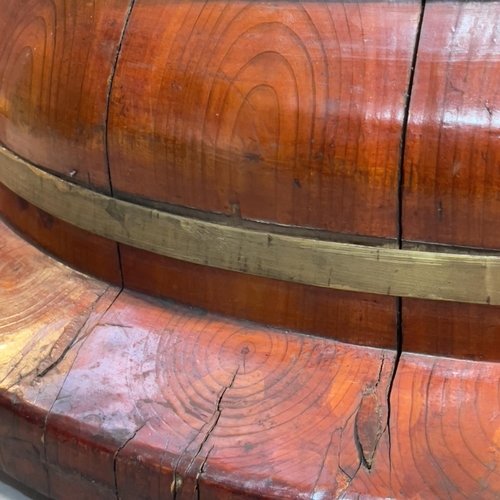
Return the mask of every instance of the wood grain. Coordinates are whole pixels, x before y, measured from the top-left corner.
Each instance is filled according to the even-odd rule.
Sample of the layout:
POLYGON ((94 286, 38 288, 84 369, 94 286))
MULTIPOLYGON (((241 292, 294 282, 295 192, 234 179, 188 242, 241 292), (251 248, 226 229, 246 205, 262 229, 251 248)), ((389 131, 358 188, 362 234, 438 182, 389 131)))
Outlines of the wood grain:
POLYGON ((387 391, 395 352, 358 348, 235 322, 156 301, 148 301, 124 291, 82 347, 47 421, 47 460, 62 469, 75 471, 103 486, 111 487, 114 468, 119 498, 192 498, 198 489, 201 498, 309 498, 313 494, 335 497, 349 486, 349 474, 354 476, 365 458, 371 463, 377 455, 376 446, 387 426, 387 391), (317 483, 322 473, 331 480, 317 483), (362 405, 366 398, 376 405, 362 405), (332 458, 324 466, 325 455, 332 458), (373 423, 366 414, 376 417, 373 423), (98 362, 105 356, 106 363, 98 362))
POLYGON ((500 304, 500 260, 498 256, 433 253, 390 248, 380 248, 318 240, 269 232, 265 223, 260 231, 172 214, 107 196, 66 181, 32 166, 16 157, 4 149, 0 149, 0 178, 7 187, 36 206, 81 228, 131 246, 188 262, 257 276, 319 287, 403 297, 411 297, 495 305, 500 304))
POLYGON ((82 340, 92 329, 117 294, 117 290, 106 284, 80 274, 49 258, 21 239, 0 222, 0 467, 10 475, 45 494, 50 495, 50 483, 44 465, 44 437, 46 416, 57 396, 82 340))
MULTIPOLYGON (((500 213, 500 175, 499 121, 500 99, 498 74, 500 70, 500 25, 499 2, 428 2, 425 8, 412 93, 405 149, 402 231, 404 239, 435 243, 492 249, 500 248, 498 225, 500 213)), ((430 302, 404 299, 403 304, 404 350, 475 359, 499 359, 497 318, 500 314, 500 309, 462 304, 438 304, 430 302)))
POLYGON ((500 149, 498 145, 500 122, 500 90, 498 76, 500 69, 500 14, 498 2, 429 2, 425 9, 412 94, 406 142, 404 172, 403 232, 404 239, 499 249, 500 245, 500 233, 497 229, 500 212, 500 199, 498 194, 500 187, 500 149))
POLYGON ((308 2, 287 4, 212 0, 208 2, 136 0, 119 59, 111 97, 109 121, 109 157, 113 185, 116 191, 243 218, 381 237, 396 238, 398 164, 403 115, 420 8, 419 2, 308 2))
MULTIPOLYGON (((500 477, 498 473, 498 466, 500 459, 498 437, 500 428, 498 382, 500 367, 499 363, 486 363, 408 354, 403 353, 399 362, 391 391, 390 436, 390 444, 387 448, 387 462, 377 463, 372 470, 360 469, 342 500, 377 499, 426 500, 435 499, 464 500, 494 500, 500 496, 500 477), (380 465, 388 467, 390 480, 385 483, 378 474, 380 465)), ((378 458, 385 457, 387 442, 382 440, 378 452, 378 458)))
POLYGON ((165 298, 169 298, 184 304, 202 308, 209 311, 277 327, 320 336, 354 344, 396 349, 396 298, 333 290, 247 275, 189 263, 153 254, 124 245, 120 245, 120 251, 124 284, 127 288, 165 298))
POLYGON ((122 281, 117 244, 111 241, 67 223, 39 209, 13 193, 0 183, 0 216, 30 241, 34 243, 58 259, 78 269, 110 283, 121 285, 122 281))
POLYGON ((433 498, 444 498, 454 500, 494 500, 500 497, 499 452, 500 406, 498 386, 500 367, 499 363, 484 363, 404 354, 400 361, 392 392, 391 407, 391 449, 393 490, 402 498, 423 500, 433 498))
POLYGON ((130 2, 118 0, 93 0, 84 2, 77 0, 3 0, 0 15, 0 142, 34 163, 84 183, 110 191, 108 171, 104 146, 108 90, 118 45, 130 2))
POLYGON ((46 257, 0 224, 0 419, 0 468, 56 499, 202 499, 206 500, 281 499, 410 499, 493 500, 500 495, 498 430, 500 426, 498 384, 500 364, 403 354, 395 367, 396 352, 349 345, 236 321, 125 291, 121 292, 88 278, 46 257))
POLYGON ((500 361, 500 346, 498 341, 500 334, 500 319, 499 308, 472 304, 448 303, 411 299, 404 299, 402 311, 403 347, 404 351, 469 359, 500 361))
MULTIPOLYGON (((114 324, 112 338, 117 344, 127 340, 135 345, 134 360, 128 358, 128 391, 137 402, 131 414, 137 421, 137 432, 117 455, 117 484, 120 495, 126 500, 140 497, 190 499, 197 494, 202 498, 289 498, 334 497, 349 486, 348 476, 363 467, 362 456, 372 459, 378 454, 368 436, 378 442, 385 432, 387 423, 387 385, 393 366, 394 352, 354 347, 334 342, 310 338, 191 312, 175 307, 168 307, 158 316, 158 302, 139 305, 138 297, 123 294, 106 317, 106 322, 114 324), (370 397, 377 401, 374 423, 367 421, 362 401, 370 397), (147 481, 134 481, 136 473, 147 473, 147 481), (322 473, 329 476, 328 484, 318 481, 322 473), (135 468, 137 455, 148 458, 135 468), (356 428, 362 451, 357 450, 356 428)), ((94 351, 102 350, 104 341, 95 337, 94 351)), ((72 403, 76 386, 70 385, 72 403)), ((83 412, 85 405, 81 405, 74 411, 83 412)), ((117 357, 113 364, 124 362, 117 357)))

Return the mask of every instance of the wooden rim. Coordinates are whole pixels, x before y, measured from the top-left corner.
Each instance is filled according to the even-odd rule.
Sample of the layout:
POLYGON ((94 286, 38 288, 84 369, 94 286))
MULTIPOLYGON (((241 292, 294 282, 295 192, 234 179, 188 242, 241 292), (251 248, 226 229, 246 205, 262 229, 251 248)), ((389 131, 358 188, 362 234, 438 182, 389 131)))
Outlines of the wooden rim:
POLYGON ((54 499, 162 499, 247 500, 364 498, 374 500, 382 498, 429 499, 446 498, 499 499, 498 450, 500 364, 448 359, 356 346, 227 318, 123 290, 83 275, 45 256, 0 223, 0 305, 0 469, 54 499))
POLYGON ((56 177, 24 161, 5 149, 0 149, 0 181, 8 188, 32 204, 54 216, 85 230, 116 241, 161 255, 197 264, 268 278, 320 287, 402 297, 496 305, 500 305, 500 256, 469 255, 371 247, 272 233, 262 223, 263 231, 230 226, 173 214, 107 196, 56 177))

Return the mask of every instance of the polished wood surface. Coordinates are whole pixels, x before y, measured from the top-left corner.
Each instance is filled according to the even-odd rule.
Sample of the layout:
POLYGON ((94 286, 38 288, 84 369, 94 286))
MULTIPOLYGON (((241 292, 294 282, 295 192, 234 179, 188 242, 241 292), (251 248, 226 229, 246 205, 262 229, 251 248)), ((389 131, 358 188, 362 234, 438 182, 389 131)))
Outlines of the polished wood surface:
MULTIPOLYGON (((405 151, 402 223, 402 236, 406 240, 491 249, 500 249, 500 217, 500 170, 499 123, 500 97, 498 75, 500 71, 500 14, 498 2, 428 2, 425 7, 410 105, 405 151)), ((462 304, 437 304, 432 302, 404 299, 402 312, 403 322, 403 350, 474 359, 497 359, 500 351, 498 321, 500 309, 462 304)))
MULTIPOLYGON (((396 348, 396 299, 369 294, 346 293, 332 288, 361 289, 373 270, 385 279, 398 275, 397 271, 388 272, 383 268, 392 262, 390 256, 379 255, 384 249, 323 242, 322 254, 305 266, 310 251, 320 250, 319 241, 265 232, 268 228, 265 224, 260 231, 222 225, 150 210, 145 207, 123 202, 67 182, 29 165, 4 150, 0 150, 0 173, 4 182, 37 205, 76 224, 72 226, 54 217, 57 227, 46 230, 48 214, 23 201, 20 205, 31 207, 24 216, 11 202, 12 195, 7 191, 0 204, 6 206, 6 218, 55 255, 73 265, 115 283, 123 282, 127 287, 224 314, 358 344, 396 348), (96 233, 124 241, 129 241, 140 247, 152 242, 148 248, 176 256, 179 261, 121 245, 120 276, 117 276, 116 243, 78 229, 82 227, 96 231, 96 225, 103 229, 96 233), (309 285, 310 278, 315 286, 320 282, 325 289, 309 285), (358 267, 349 265, 352 258, 358 263, 358 267), (102 250, 98 256, 92 255, 97 248, 102 250), (367 255, 359 261, 359 251, 367 255), (229 270, 215 269, 211 266, 221 266, 229 270), (328 261, 332 270, 330 276, 327 271, 328 261), (190 264, 184 260, 193 260, 199 264, 190 264), (291 249, 290 259, 283 260, 291 249), (346 259, 342 269, 337 265, 346 259)), ((392 287, 371 279, 374 290, 386 294, 392 287)), ((412 290, 413 279, 406 282, 406 290, 412 290)), ((483 273, 485 267, 481 263, 475 266, 483 273)), ((474 300, 482 300, 478 292, 474 300)))
POLYGON ((395 349, 397 344, 396 325, 396 299, 391 297, 323 289, 316 287, 251 276, 188 263, 120 245, 124 285, 128 288, 161 297, 167 297, 182 303, 233 317, 245 319, 269 325, 361 345, 395 349))
MULTIPOLYGON (((0 11, 0 145, 10 149, 10 179, 18 179, 16 194, 0 188, 0 216, 42 249, 125 289, 96 280, 51 259, 0 222, 0 468, 54 499, 311 499, 492 500, 500 498, 499 318, 496 262, 500 245, 497 227, 499 195, 498 90, 500 22, 499 2, 303 2, 108 0, 5 0, 0 11), (376 283, 382 293, 398 297, 368 295, 363 287, 352 288, 352 275, 376 283), (88 229, 100 225, 114 242, 81 231, 67 221, 88 229), (196 308, 132 292, 127 287, 176 300, 196 308), (472 261, 482 286, 470 286, 472 261), (448 244, 444 253, 413 250, 448 244), (73 205, 75 192, 90 203, 73 205), (326 237, 305 236, 304 231, 326 232, 326 237), (455 300, 449 303, 411 298, 418 297, 455 300), (479 304, 464 304, 470 296, 480 296, 479 304), (58 215, 43 208, 62 206, 58 215)), ((0 180, 9 186, 5 168, 0 180)))
POLYGON ((395 352, 362 349, 236 322, 173 306, 162 307, 160 302, 148 302, 124 292, 102 320, 108 326, 98 327, 80 352, 48 419, 47 453, 50 460, 60 459, 60 465, 95 477, 99 470, 102 482, 112 479, 114 457, 117 489, 121 498, 193 498, 198 490, 201 498, 292 498, 309 497, 316 492, 341 492, 347 485, 346 476, 339 472, 337 485, 331 476, 328 484, 313 485, 331 445, 333 456, 344 447, 343 464, 347 474, 353 474, 361 465, 361 457, 356 448, 355 427, 357 423, 364 456, 371 464, 387 424, 386 394, 395 352), (102 465, 83 461, 86 454, 79 442, 100 442, 102 465), (125 375, 109 386, 106 381, 117 369, 125 375), (86 418, 88 422, 76 436, 73 422, 86 418), (95 353, 106 353, 107 363, 95 364, 95 353), (112 455, 116 448, 106 449, 119 435, 119 453, 112 455), (91 366, 95 367, 86 384, 81 377, 91 366), (92 401, 103 398, 98 410, 92 401), (117 347, 135 345, 133 351, 117 347), (144 457, 136 469, 137 456, 144 457), (335 429, 345 426, 344 432, 335 429))
MULTIPOLYGON (((399 362, 391 393, 390 439, 390 485, 373 485, 372 475, 361 469, 352 484, 353 490, 360 493, 359 498, 386 498, 406 500, 440 500, 444 498, 452 500, 494 500, 500 496, 500 477, 497 471, 497 464, 500 458, 499 452, 498 429, 500 428, 498 382, 500 375, 500 364, 475 362, 409 354, 403 354, 399 362)), ((357 498, 354 494, 345 498, 357 498)))
POLYGON ((110 283, 122 285, 122 276, 119 259, 117 243, 80 229, 39 209, 6 188, 0 182, 0 218, 11 224, 26 238, 60 260, 78 269, 110 283))
POLYGON ((500 409, 498 394, 499 364, 403 354, 396 366, 396 351, 353 346, 228 319, 110 287, 71 270, 40 253, 0 224, 1 297, 4 310, 0 322, 0 349, 18 353, 0 366, 0 467, 55 499, 210 499, 357 498, 494 500, 500 495, 498 435, 500 409))
POLYGON ((105 147, 108 92, 118 47, 130 2, 119 0, 53 0, 49 2, 38 0, 2 0, 0 19, 0 142, 36 164, 88 185, 95 186, 106 191, 110 189, 105 147))
POLYGON ((500 311, 498 307, 448 302, 447 303, 412 299, 403 299, 402 316, 402 323, 403 338, 402 347, 404 351, 477 360, 487 360, 500 361, 500 311))
MULTIPOLYGON (((5 34, 20 33, 3 44, 0 137, 18 153, 75 181, 108 189, 106 157, 109 153, 113 186, 118 196, 146 198, 228 214, 234 225, 245 218, 289 224, 292 231, 302 226, 391 238, 395 244, 398 231, 397 162, 404 156, 402 231, 403 241, 415 240, 442 243, 494 248, 494 204, 490 203, 495 183, 489 172, 495 164, 495 86, 492 82, 496 66, 494 4, 428 4, 423 18, 414 77, 410 86, 410 67, 421 8, 415 3, 347 3, 291 5, 286 17, 281 4, 136 2, 128 19, 128 6, 102 0, 88 5, 60 0, 52 5, 63 23, 45 33, 56 54, 68 54, 69 66, 41 49, 34 0, 28 5, 8 3, 0 18, 5 34), (406 93, 411 93, 405 150, 398 153, 405 117, 406 93), (449 182, 450 161, 466 164, 449 182), (24 39, 29 49, 29 65, 19 56, 24 39), (288 63, 295 86, 282 76, 288 63), (431 198, 439 199, 432 218, 429 211, 431 198), (468 26, 483 26, 468 37, 468 26), (76 161, 84 170, 71 169, 76 161), (95 182, 86 174, 95 170, 95 182), (276 116, 263 110, 277 109, 276 116)), ((157 257, 123 246, 123 274, 127 286, 221 313, 366 345, 396 347, 396 302, 367 295, 312 290, 308 284, 285 284, 269 279, 242 276, 157 257)), ((497 359, 500 354, 494 343, 496 309, 444 305, 408 300, 402 310, 404 349, 476 359, 497 359), (446 311, 448 324, 438 317, 446 311)), ((114 243, 88 236, 32 207, 18 210, 26 205, 3 193, 3 216, 30 238, 64 260, 113 283, 119 283, 114 243)), ((427 280, 406 273, 411 286, 406 292, 392 286, 387 273, 379 273, 383 294, 413 295, 427 283, 426 297, 440 298, 443 287, 454 293, 453 300, 468 301, 477 294, 457 267, 458 282, 450 281, 447 270, 432 268, 427 280)), ((480 303, 495 304, 496 287, 486 264, 480 303)), ((348 267, 364 277, 375 271, 354 264, 348 267)), ((86 208, 80 215, 94 217, 86 208)), ((185 258, 185 250, 173 256, 185 258)), ((314 272, 320 282, 324 273, 314 272)))
POLYGON ((498 76, 500 69, 499 31, 500 13, 498 2, 429 2, 425 8, 412 93, 405 149, 403 215, 403 239, 487 248, 500 248, 500 233, 498 223, 500 216, 500 171, 498 167, 500 160, 499 135, 500 91, 498 76))
POLYGON ((342 232, 395 238, 397 234, 399 148, 410 69, 421 5, 414 1, 301 3, 224 1, 192 2, 137 0, 132 11, 118 63, 110 101, 109 154, 112 180, 115 191, 135 194, 143 197, 238 217, 342 232))

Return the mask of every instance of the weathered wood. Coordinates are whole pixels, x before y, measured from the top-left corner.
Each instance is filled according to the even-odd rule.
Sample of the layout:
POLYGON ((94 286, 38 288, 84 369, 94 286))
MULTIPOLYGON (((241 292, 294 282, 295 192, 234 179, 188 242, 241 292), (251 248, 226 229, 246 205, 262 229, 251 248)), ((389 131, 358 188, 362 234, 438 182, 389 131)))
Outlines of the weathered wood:
POLYGON ((130 19, 117 66, 110 102, 109 141, 110 168, 114 190, 161 201, 256 220, 328 229, 333 231, 396 238, 397 232, 399 152, 407 90, 421 4, 415 1, 375 2, 260 2, 212 0, 208 2, 136 0, 130 19))
POLYGON ((3 0, 0 12, 0 142, 36 164, 52 170, 83 183, 109 191, 110 187, 105 148, 105 132, 109 87, 118 46, 130 4, 130 0, 52 0, 48 2, 40 0, 3 0))
POLYGON ((44 444, 46 417, 56 399, 82 341, 110 305, 119 291, 115 288, 74 271, 46 256, 15 235, 0 221, 0 467, 7 473, 44 494, 51 495, 51 481, 46 472, 44 444))
MULTIPOLYGON (((390 482, 384 483, 378 474, 379 462, 369 471, 361 469, 351 483, 351 490, 341 499, 377 499, 384 498, 407 500, 449 499, 454 500, 494 500, 500 496, 500 478, 497 469, 500 458, 498 438, 500 401, 498 395, 498 380, 500 376, 500 365, 496 363, 486 363, 427 356, 403 354, 399 362, 391 391, 390 408, 390 447, 386 441, 381 441, 381 447, 387 447, 390 482)), ((384 457, 384 449, 378 449, 377 455, 384 457)))
POLYGON ((500 376, 500 363, 486 363, 404 354, 400 360, 391 395, 391 472, 394 496, 406 499, 441 499, 494 500, 500 497, 500 476, 498 472, 499 454, 500 405, 498 383, 500 376))
POLYGON ((396 367, 396 352, 337 343, 231 320, 113 288, 79 274, 41 254, 0 224, 0 289, 2 308, 0 319, 0 353, 7 349, 20 355, 0 364, 0 467, 56 499, 192 499, 216 500, 252 498, 363 499, 496 499, 500 494, 498 435, 500 416, 498 389, 500 364, 403 354, 396 367))
POLYGON ((0 468, 56 499, 284 499, 499 499, 499 364, 413 355, 405 351, 499 361, 500 257, 473 251, 500 249, 497 227, 498 155, 498 3, 427 3, 412 86, 409 77, 421 6, 416 2, 269 3, 165 1, 70 0, 5 2, 0 13, 0 141, 38 168, 3 149, 0 158, 0 181, 16 193, 0 188, 0 213, 45 249, 110 281, 119 282, 117 247, 121 249, 124 285, 230 315, 365 345, 350 345, 218 316, 120 290, 71 270, 40 253, 0 223, 0 468), (334 231, 377 238, 390 247, 371 247, 331 241, 334 231), (469 245, 471 254, 407 250, 407 244, 469 245), (173 209, 196 208, 203 219, 149 208, 154 201, 173 209), (328 230, 330 242, 306 236, 304 229, 328 230), (117 199, 88 189, 89 185, 110 194, 107 153, 117 199), (409 110, 405 149, 398 148, 409 110), (71 182, 43 172, 40 167, 51 169, 71 182), (403 186, 396 185, 401 157, 403 186), (403 297, 399 316, 393 296, 403 297))
POLYGON ((53 176, 17 158, 4 149, 0 149, 0 180, 9 188, 38 207, 81 228, 128 245, 184 261, 258 276, 320 287, 396 296, 496 305, 500 304, 500 258, 496 256, 453 254, 370 247, 290 236, 268 232, 265 224, 261 231, 219 224, 164 212, 141 205, 112 198, 53 176))
MULTIPOLYGON (((372 391, 380 400, 378 423, 383 431, 387 422, 385 398, 395 353, 352 347, 236 322, 157 302, 148 302, 124 292, 81 350, 48 419, 48 425, 55 433, 47 436, 48 459, 59 459, 61 466, 106 480, 103 466, 84 459, 86 452, 83 442, 98 442, 101 461, 107 456, 107 470, 111 471, 115 457, 118 489, 121 498, 169 498, 174 491, 176 498, 193 498, 201 464, 222 476, 218 484, 230 494, 268 498, 307 497, 311 495, 332 435, 339 439, 334 454, 345 448, 346 461, 355 469, 361 466, 352 424, 343 436, 340 429, 347 423, 355 423, 362 391, 372 391), (119 438, 120 452, 116 455, 107 451, 107 444, 119 438), (149 458, 133 472, 142 448, 149 458), (72 421, 81 421, 85 416, 88 423, 76 433, 72 421), (91 366, 93 375, 85 383, 81 377, 91 366), (95 363, 96 355, 106 357, 106 363, 95 363), (137 481, 143 465, 148 475, 137 481), (55 429, 67 438, 61 440, 55 429)), ((205 482, 198 477, 198 487, 205 482)))

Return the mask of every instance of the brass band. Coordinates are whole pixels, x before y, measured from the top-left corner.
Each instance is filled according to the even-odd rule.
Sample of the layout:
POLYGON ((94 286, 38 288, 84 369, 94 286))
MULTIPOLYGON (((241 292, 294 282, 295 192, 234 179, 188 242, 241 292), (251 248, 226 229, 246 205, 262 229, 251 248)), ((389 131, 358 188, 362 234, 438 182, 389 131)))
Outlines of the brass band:
POLYGON ((453 254, 382 248, 332 242, 225 225, 173 214, 103 195, 61 179, 27 163, 4 149, 0 149, 0 182, 24 199, 52 215, 85 230, 128 245, 184 261, 269 278, 321 287, 394 296, 495 305, 500 304, 500 257, 494 256, 453 254))

